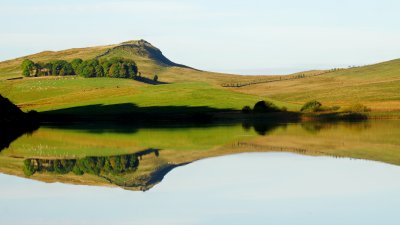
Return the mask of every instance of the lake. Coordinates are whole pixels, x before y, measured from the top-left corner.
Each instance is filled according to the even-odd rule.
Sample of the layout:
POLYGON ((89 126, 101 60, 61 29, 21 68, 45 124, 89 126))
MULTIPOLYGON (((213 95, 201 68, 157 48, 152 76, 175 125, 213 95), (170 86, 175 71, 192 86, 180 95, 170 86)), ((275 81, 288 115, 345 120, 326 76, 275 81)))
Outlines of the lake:
POLYGON ((362 224, 398 224, 398 209, 400 205, 400 121, 396 120, 377 121, 326 123, 313 122, 286 124, 238 124, 167 126, 133 127, 111 124, 77 124, 63 127, 43 126, 34 132, 20 136, 0 152, 0 224, 269 224, 276 225, 307 224, 343 224, 347 225, 362 224))

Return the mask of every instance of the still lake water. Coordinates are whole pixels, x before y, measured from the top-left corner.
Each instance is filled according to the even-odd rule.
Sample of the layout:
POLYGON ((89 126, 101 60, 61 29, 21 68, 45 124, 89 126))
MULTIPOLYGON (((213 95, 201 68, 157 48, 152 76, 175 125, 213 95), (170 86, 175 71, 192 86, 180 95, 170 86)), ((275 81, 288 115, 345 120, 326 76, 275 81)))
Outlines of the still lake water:
POLYGON ((400 193, 400 121, 371 121, 362 123, 311 124, 289 124, 277 126, 262 126, 240 125, 201 127, 141 128, 131 130, 110 128, 82 129, 76 127, 68 128, 41 128, 33 134, 20 137, 0 153, 0 224, 138 224, 142 225, 175 224, 242 224, 301 225, 339 224, 344 225, 399 225, 400 193), (91 167, 100 170, 77 175, 69 170, 49 170, 49 165, 68 162, 75 166, 91 160, 104 164, 91 167), (119 156, 138 157, 134 167, 108 173, 104 162, 116 160, 119 156), (40 163, 41 169, 36 168, 33 175, 24 175, 24 161, 28 159, 40 163))

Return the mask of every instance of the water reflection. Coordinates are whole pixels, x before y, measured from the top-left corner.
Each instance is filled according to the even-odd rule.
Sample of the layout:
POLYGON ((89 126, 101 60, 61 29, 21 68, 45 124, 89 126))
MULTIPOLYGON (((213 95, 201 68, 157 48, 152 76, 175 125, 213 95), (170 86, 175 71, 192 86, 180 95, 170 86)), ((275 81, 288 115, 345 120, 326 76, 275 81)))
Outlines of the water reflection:
POLYGON ((249 152, 291 152, 304 155, 341 157, 372 160, 396 165, 400 165, 400 121, 365 121, 359 122, 315 123, 317 122, 279 124, 246 122, 241 124, 194 126, 164 126, 140 127, 105 125, 100 126, 95 124, 84 126, 74 124, 68 127, 42 127, 31 135, 22 136, 0 153, 0 172, 47 182, 59 182, 103 186, 117 186, 132 190, 148 190, 161 181, 165 175, 175 168, 201 159, 238 153, 249 152))
POLYGON ((129 172, 135 171, 139 164, 138 158, 136 154, 129 155, 125 155, 102 157, 87 157, 80 159, 56 159, 52 160, 46 159, 24 159, 24 173, 26 176, 30 176, 37 172, 40 173, 46 172, 50 172, 56 174, 66 174, 72 172, 76 175, 82 175, 85 173, 91 174, 99 176, 103 174, 112 174, 114 175, 129 172))
POLYGON ((31 225, 56 224, 98 224, 163 225, 167 224, 196 225, 218 224, 241 225, 245 224, 260 225, 268 224, 281 225, 359 225, 374 225, 378 224, 391 225, 398 225, 398 210, 400 206, 400 167, 386 164, 359 160, 335 159, 328 157, 312 157, 286 153, 257 153, 253 154, 240 154, 203 160, 175 169, 168 174, 163 182, 147 192, 137 192, 127 191, 116 188, 104 188, 92 186, 77 186, 58 183, 49 184, 28 179, 23 179, 12 176, 0 175, 0 224, 31 225))
POLYGON ((26 177, 30 177, 36 173, 52 175, 66 175, 71 173, 77 176, 82 176, 87 174, 96 176, 112 184, 125 188, 135 190, 147 190, 160 181, 169 170, 165 168, 157 168, 157 171, 150 176, 141 176, 135 177, 137 169, 139 168, 141 160, 148 157, 158 158, 160 153, 158 149, 147 149, 133 154, 96 157, 93 156, 75 159, 50 159, 30 158, 23 160, 23 172, 26 177))

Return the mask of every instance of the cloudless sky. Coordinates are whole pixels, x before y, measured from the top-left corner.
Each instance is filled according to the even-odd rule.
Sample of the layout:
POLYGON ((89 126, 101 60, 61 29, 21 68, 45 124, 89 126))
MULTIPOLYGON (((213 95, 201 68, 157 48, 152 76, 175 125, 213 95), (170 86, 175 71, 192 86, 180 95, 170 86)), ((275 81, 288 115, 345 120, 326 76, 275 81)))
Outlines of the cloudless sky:
POLYGON ((369 64, 392 59, 400 58, 400 0, 338 0, 332 1, 310 0, 258 0, 235 1, 231 0, 118 0, 114 1, 96 0, 0 0, 0 61, 46 50, 60 50, 75 47, 83 47, 118 43, 129 40, 144 39, 161 49, 165 55, 173 61, 201 69, 216 71, 249 74, 276 74, 308 69, 342 67, 369 64))

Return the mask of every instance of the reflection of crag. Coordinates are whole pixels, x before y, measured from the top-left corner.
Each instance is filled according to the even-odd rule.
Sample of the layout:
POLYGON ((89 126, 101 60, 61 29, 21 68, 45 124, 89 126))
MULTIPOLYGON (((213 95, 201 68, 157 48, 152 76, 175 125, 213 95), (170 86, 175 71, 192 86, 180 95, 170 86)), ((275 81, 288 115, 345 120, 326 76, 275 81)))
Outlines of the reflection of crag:
MULTIPOLYGON (((137 177, 138 181, 137 183, 130 175, 134 175, 139 166, 142 157, 153 154, 156 159, 159 155, 159 150, 155 149, 147 149, 136 153, 127 155, 122 155, 98 157, 87 157, 79 159, 25 159, 23 169, 25 176, 31 176, 36 173, 49 173, 57 175, 63 175, 71 173, 80 176, 85 174, 89 174, 101 177, 113 184, 124 187, 134 187, 143 190, 149 189, 145 187, 141 187, 140 183, 149 186, 153 186, 157 179, 159 182, 160 178, 148 177, 144 180, 144 177, 137 177)), ((165 170, 164 166, 163 168, 159 168, 159 170, 165 170)), ((153 174, 157 177, 158 174, 153 174)))

